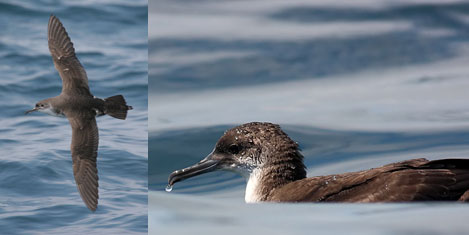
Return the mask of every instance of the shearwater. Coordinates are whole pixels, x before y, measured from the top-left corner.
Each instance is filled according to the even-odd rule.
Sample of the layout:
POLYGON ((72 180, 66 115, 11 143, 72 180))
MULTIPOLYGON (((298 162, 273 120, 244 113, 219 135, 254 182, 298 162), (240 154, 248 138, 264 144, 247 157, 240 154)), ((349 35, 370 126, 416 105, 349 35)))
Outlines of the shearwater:
POLYGON ((58 96, 42 100, 37 103, 34 108, 25 112, 28 113, 38 111, 54 116, 65 117, 69 120, 72 130, 71 152, 73 164, 73 171, 76 184, 81 197, 88 208, 92 211, 96 210, 98 203, 98 174, 96 162, 99 138, 98 135, 98 130, 95 117, 105 115, 109 115, 115 118, 125 120, 127 115, 127 111, 133 108, 127 105, 123 95, 118 95, 103 99, 97 98, 92 95, 89 88, 87 75, 83 67, 75 55, 75 51, 72 43, 64 27, 57 17, 51 14, 48 25, 48 45, 55 67, 59 73, 62 80, 62 92, 58 96))
POLYGON ((214 149, 207 157, 191 167, 175 171, 169 176, 167 188, 171 188, 177 182, 198 175, 220 169, 234 171, 246 177, 247 183, 245 194, 245 201, 249 203, 254 202, 395 202, 418 201, 469 201, 469 159, 446 159, 430 161, 422 158, 409 160, 390 164, 368 170, 334 175, 311 177, 307 178, 302 155, 299 151, 298 144, 290 139, 287 134, 282 131, 278 124, 253 122, 238 126, 227 131, 218 141, 214 149))

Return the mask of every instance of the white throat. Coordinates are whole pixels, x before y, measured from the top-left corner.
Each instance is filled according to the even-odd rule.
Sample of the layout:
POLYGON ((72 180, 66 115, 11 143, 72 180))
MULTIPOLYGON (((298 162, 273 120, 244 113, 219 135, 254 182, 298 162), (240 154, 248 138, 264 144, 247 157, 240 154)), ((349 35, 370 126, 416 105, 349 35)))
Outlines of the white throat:
POLYGON ((39 109, 38 111, 52 116, 61 117, 66 117, 61 113, 59 113, 55 112, 52 106, 48 107, 50 108, 43 109, 39 109))
POLYGON ((246 188, 245 193, 245 202, 248 203, 256 203, 261 202, 262 195, 261 194, 259 186, 260 184, 261 170, 259 169, 254 169, 250 174, 248 179, 246 188))

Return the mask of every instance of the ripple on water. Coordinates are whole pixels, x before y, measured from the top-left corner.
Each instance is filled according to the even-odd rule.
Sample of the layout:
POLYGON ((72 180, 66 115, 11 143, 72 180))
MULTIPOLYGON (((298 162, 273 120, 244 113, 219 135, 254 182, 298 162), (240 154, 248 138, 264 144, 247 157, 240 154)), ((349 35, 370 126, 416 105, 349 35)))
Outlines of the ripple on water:
POLYGON ((147 234, 147 66, 147 0, 107 2, 91 0, 80 3, 64 1, 55 2, 33 1, 13 1, 0 3, 0 24, 2 31, 0 43, 2 62, 0 66, 0 106, 5 109, 0 114, 0 225, 2 234, 18 234, 44 233, 61 234, 66 231, 78 234, 123 234, 136 233, 147 234), (98 119, 101 139, 98 152, 99 196, 99 208, 92 214, 84 205, 79 195, 74 181, 70 151, 71 129, 67 119, 61 119, 38 113, 24 115, 25 111, 32 108, 37 101, 61 94, 61 80, 52 62, 47 45, 47 24, 51 12, 59 17, 72 39, 79 59, 86 69, 92 93, 101 98, 121 93, 134 108, 125 121, 102 117, 98 119))

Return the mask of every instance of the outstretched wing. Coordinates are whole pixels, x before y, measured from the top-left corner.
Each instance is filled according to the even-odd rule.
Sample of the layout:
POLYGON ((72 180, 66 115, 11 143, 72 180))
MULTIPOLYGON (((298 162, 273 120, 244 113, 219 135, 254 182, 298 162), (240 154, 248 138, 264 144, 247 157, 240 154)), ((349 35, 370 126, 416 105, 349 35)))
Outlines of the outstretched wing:
POLYGON ((89 117, 83 117, 78 115, 68 114, 67 116, 72 128, 72 136, 71 149, 73 164, 73 171, 78 190, 82 199, 88 208, 92 211, 96 210, 98 203, 98 175, 96 163, 99 138, 97 125, 95 118, 90 115, 89 117))
POLYGON ((59 19, 53 15, 51 15, 49 20, 48 29, 48 42, 49 48, 54 64, 62 79, 62 93, 68 93, 70 94, 77 93, 91 96, 88 85, 88 80, 86 72, 76 56, 73 45, 65 29, 59 19))

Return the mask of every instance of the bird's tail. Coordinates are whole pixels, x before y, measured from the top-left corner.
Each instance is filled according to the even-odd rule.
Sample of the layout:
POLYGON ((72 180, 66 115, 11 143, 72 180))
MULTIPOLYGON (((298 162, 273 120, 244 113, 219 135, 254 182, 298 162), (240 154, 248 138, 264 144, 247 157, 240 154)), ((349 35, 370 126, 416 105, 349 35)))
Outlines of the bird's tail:
POLYGON ((133 109, 132 106, 128 106, 123 96, 121 95, 116 95, 104 99, 105 103, 105 114, 109 115, 115 118, 125 120, 127 115, 127 111, 133 109))

